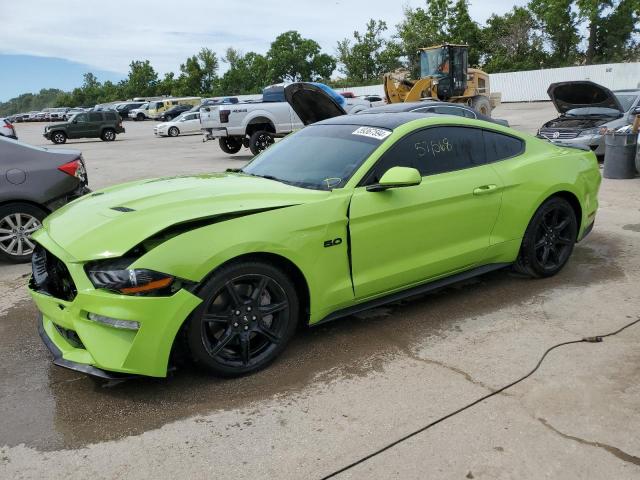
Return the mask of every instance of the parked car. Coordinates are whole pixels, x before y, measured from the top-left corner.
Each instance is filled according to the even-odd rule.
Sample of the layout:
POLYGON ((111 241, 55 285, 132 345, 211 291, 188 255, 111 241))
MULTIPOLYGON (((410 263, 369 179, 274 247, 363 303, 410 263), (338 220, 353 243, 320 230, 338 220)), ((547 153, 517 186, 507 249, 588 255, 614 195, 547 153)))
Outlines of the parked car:
POLYGON ((142 121, 150 118, 148 114, 149 106, 149 102, 145 102, 137 108, 130 109, 128 113, 128 117, 136 121, 142 121))
POLYGON ((54 121, 65 120, 66 118, 66 114, 69 109, 65 107, 66 108, 55 108, 50 110, 49 113, 49 119, 50 121, 54 121))
POLYGON ((125 133, 121 117, 114 111, 96 112, 98 111, 90 111, 76 114, 70 121, 49 125, 45 129, 43 136, 54 143, 59 144, 65 143, 67 139, 86 138, 99 138, 105 141, 114 141, 117 134, 125 133))
POLYGON ((200 122, 200 112, 185 112, 172 120, 167 122, 156 125, 154 129, 154 134, 157 136, 165 136, 176 137, 180 135, 188 134, 201 133, 200 122))
POLYGON ((18 138, 14 127, 11 122, 4 118, 0 117, 0 135, 5 137, 17 140, 18 138))
POLYGON ((148 102, 148 107, 146 113, 147 117, 153 119, 158 120, 164 112, 177 105, 187 105, 196 106, 201 104, 201 97, 181 97, 179 98, 169 98, 158 100, 148 102))
POLYGON ((65 113, 64 118, 64 120, 69 121, 72 117, 78 113, 84 113, 86 109, 80 108, 71 108, 65 113))
POLYGON ((43 219, 50 213, 68 202, 81 196, 89 191, 85 166, 81 152, 72 150, 49 150, 45 148, 34 147, 21 142, 0 137, 0 257, 11 262, 26 262, 30 260, 34 247, 30 235, 41 226, 43 219))
POLYGON ((551 84, 547 92, 560 116, 545 123, 538 131, 538 136, 552 141, 557 141, 563 144, 587 147, 594 151, 597 156, 603 158, 605 151, 603 129, 616 129, 632 123, 636 115, 640 114, 640 89, 612 91, 605 87, 590 81, 571 81, 551 84))
MULTIPOLYGON (((217 105, 201 108, 201 123, 205 140, 218 139, 220 147, 225 153, 238 153, 243 146, 249 148, 255 156, 274 143, 274 138, 281 137, 302 127, 300 120, 289 104, 285 100, 284 85, 274 85, 264 89, 262 99, 255 101, 246 101, 237 103, 232 106, 217 105)), ((342 102, 345 111, 353 113, 370 108, 370 103, 359 99, 346 99, 326 85, 318 83, 319 88, 324 88, 334 96, 337 102, 342 102)))
POLYGON ((424 100, 417 102, 395 103, 373 108, 360 112, 361 114, 376 113, 391 113, 406 112, 429 113, 458 116, 468 118, 482 120, 506 126, 510 126, 507 120, 497 119, 483 115, 472 108, 462 104, 451 103, 432 100, 424 100))
POLYGON ((184 104, 186 105, 176 105, 170 108, 160 115, 159 119, 164 122, 169 121, 177 117, 181 114, 192 109, 193 108, 197 108, 193 106, 184 104))
POLYGON ((210 106, 223 104, 224 105, 235 104, 239 103, 239 99, 236 97, 218 97, 220 98, 206 99, 200 104, 193 107, 188 112, 199 112, 201 108, 210 106))
MULTIPOLYGON (((60 366, 109 378, 122 374, 166 377, 177 337, 186 343, 185 352, 214 375, 238 376, 264 368, 284 350, 299 325, 315 325, 509 266, 531 277, 549 277, 560 272, 570 258, 575 243, 583 239, 594 225, 601 176, 593 152, 561 147, 497 124, 460 117, 414 113, 367 115, 343 115, 306 127, 275 144, 239 171, 138 181, 92 194, 53 214, 34 237, 38 247, 34 253, 30 293, 41 313, 39 328, 44 341, 60 366), (71 350, 77 354, 71 358, 60 355, 71 350)), ((316 106, 306 104, 303 95, 295 100, 301 117, 316 106)))
POLYGON ((386 101, 383 96, 375 95, 364 95, 359 98, 361 98, 371 103, 372 107, 376 107, 385 105, 386 101))
POLYGON ((116 108, 116 110, 123 119, 129 118, 129 113, 133 110, 141 107, 147 102, 125 102, 120 104, 116 108))

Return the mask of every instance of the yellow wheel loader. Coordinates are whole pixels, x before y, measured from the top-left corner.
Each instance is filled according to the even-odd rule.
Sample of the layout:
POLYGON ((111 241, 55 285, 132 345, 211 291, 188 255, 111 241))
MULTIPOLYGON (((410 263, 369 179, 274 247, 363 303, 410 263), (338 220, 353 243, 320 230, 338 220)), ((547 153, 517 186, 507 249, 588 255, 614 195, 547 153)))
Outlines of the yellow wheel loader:
POLYGON ((422 49, 419 51, 420 61, 421 78, 417 80, 409 80, 409 70, 401 69, 384 74, 384 87, 387 103, 411 102, 426 98, 456 103, 465 103, 484 115, 490 116, 492 108, 496 107, 497 99, 491 98, 490 89, 489 75, 481 70, 468 67, 468 45, 446 44, 422 49))

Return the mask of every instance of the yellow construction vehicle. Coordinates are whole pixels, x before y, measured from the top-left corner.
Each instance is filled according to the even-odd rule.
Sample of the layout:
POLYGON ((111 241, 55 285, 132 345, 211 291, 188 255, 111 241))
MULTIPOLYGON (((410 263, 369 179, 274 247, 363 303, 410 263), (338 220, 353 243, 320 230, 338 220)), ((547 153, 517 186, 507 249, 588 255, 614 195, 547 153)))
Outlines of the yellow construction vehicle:
POLYGON ((387 103, 393 103, 417 101, 424 98, 428 98, 457 103, 465 103, 484 115, 490 115, 495 103, 490 94, 490 84, 488 74, 478 69, 468 68, 468 45, 445 44, 419 50, 421 73, 419 80, 410 80, 408 70, 402 69, 384 74, 384 87, 387 103))

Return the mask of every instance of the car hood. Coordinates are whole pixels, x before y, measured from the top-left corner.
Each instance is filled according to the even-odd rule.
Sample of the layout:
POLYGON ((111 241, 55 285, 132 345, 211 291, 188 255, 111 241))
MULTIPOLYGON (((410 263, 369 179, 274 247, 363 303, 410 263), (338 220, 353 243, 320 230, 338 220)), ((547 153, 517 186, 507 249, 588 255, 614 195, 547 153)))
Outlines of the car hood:
POLYGON ((267 210, 287 207, 324 199, 329 192, 311 190, 290 186, 276 181, 234 173, 220 173, 196 176, 185 176, 137 181, 97 191, 73 202, 55 212, 44 221, 43 231, 36 232, 33 239, 45 234, 77 261, 118 257, 150 237, 166 229, 180 225, 189 229, 220 221, 222 216, 255 214, 267 210))
POLYGON ((558 112, 563 114, 572 109, 578 108, 595 107, 607 108, 619 111, 624 114, 622 107, 612 91, 603 86, 590 81, 569 81, 554 83, 550 85, 547 92, 558 112))
POLYGON ((308 125, 320 121, 346 114, 346 99, 326 85, 320 83, 308 82, 296 82, 285 87, 284 92, 285 98, 304 125, 308 125))

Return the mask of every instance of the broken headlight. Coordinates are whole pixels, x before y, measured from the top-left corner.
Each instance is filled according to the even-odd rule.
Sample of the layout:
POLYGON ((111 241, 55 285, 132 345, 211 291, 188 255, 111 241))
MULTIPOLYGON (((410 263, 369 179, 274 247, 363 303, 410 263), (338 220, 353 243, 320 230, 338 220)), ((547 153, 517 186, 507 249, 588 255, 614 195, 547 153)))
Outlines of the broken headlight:
POLYGON ((127 267, 136 260, 132 258, 121 258, 117 259, 92 262, 85 266, 85 270, 91 282, 95 288, 108 290, 127 295, 171 295, 181 287, 180 283, 174 276, 167 274, 147 269, 131 269, 127 267))

